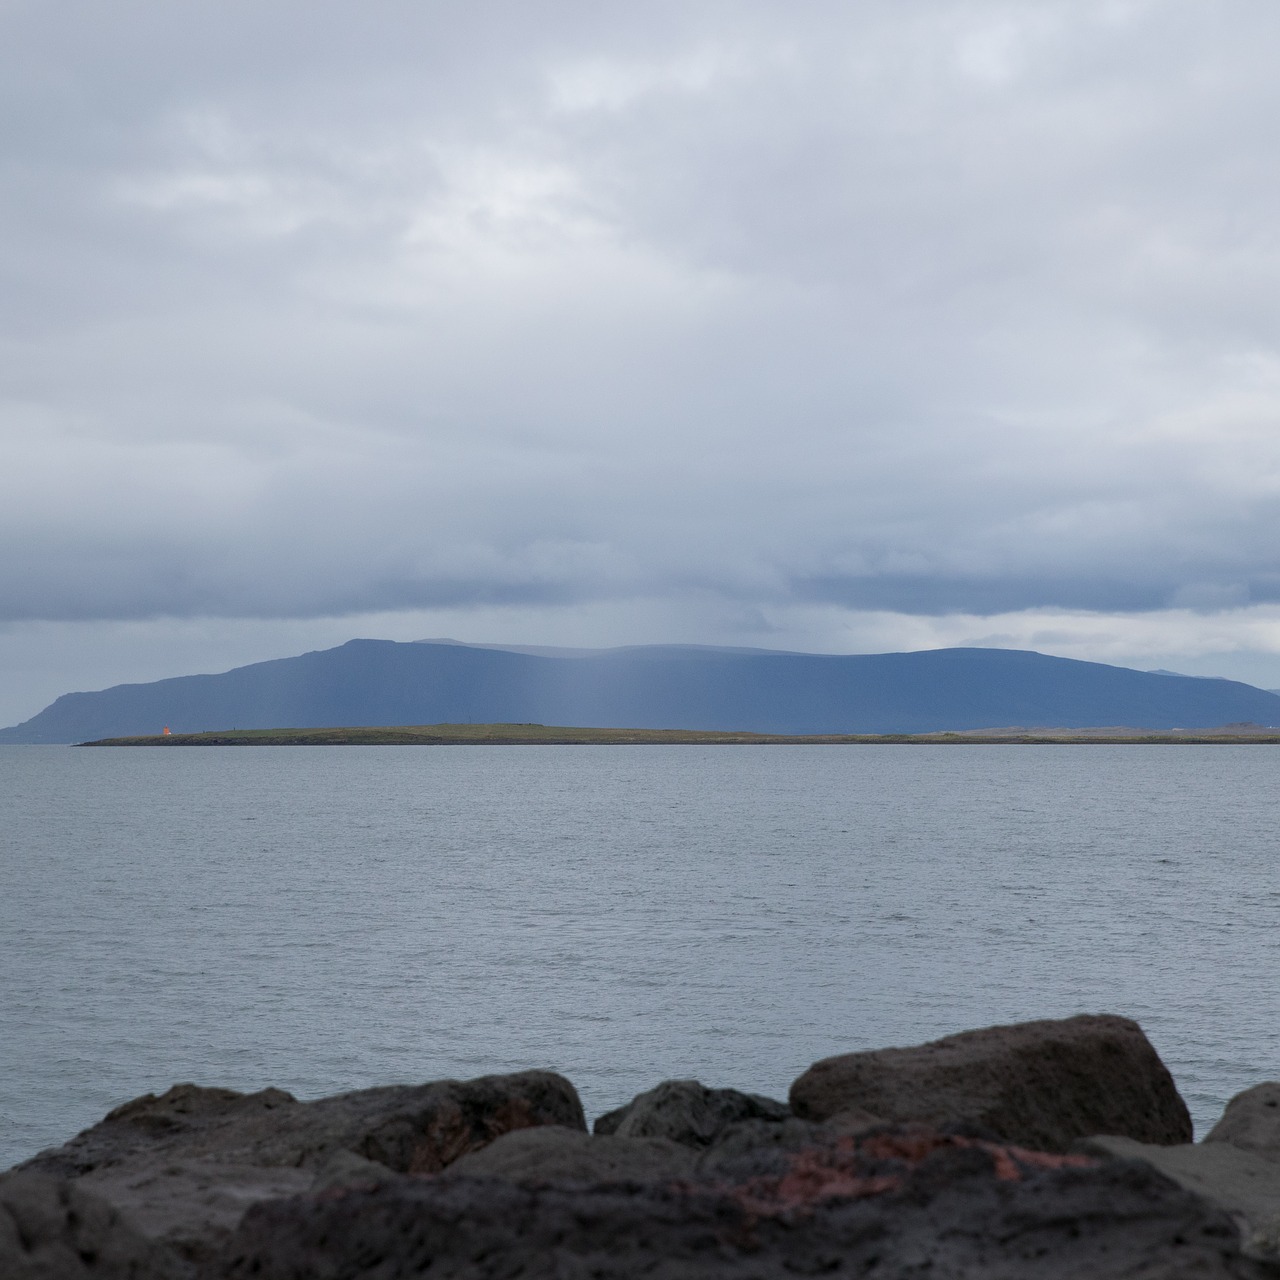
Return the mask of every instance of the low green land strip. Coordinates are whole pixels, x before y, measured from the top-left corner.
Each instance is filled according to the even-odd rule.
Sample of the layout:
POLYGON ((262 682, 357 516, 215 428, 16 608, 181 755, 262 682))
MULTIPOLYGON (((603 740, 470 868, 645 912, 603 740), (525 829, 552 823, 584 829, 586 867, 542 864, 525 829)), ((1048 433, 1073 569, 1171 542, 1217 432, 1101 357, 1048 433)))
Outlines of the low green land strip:
POLYGON ((741 732, 563 727, 534 724, 439 724, 423 726, 242 730, 110 738, 78 745, 175 747, 182 746, 395 745, 656 745, 930 744, 1183 744, 1280 743, 1280 731, 1253 726, 1228 726, 1214 730, 1152 732, 1127 729, 1075 730, 990 730, 918 734, 866 735, 775 735, 741 732))

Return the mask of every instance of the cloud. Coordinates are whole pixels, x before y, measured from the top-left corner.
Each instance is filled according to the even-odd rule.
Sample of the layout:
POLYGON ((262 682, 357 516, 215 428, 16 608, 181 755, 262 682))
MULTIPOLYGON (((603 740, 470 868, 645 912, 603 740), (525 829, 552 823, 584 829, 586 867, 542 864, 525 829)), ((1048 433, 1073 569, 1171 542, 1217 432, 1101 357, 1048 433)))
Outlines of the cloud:
POLYGON ((1 18, 0 383, 0 618, 15 625, 217 618, 302 620, 430 610, 545 609, 696 620, 786 613, 936 619, 1066 612, 1234 617, 1280 599, 1273 533, 1280 512, 1279 182, 1268 130, 1280 93, 1270 64, 1280 13, 1190 3, 944 1, 791 7, 748 3, 475 5, 272 3, 182 7, 132 0, 107 10, 12 4, 1 18))

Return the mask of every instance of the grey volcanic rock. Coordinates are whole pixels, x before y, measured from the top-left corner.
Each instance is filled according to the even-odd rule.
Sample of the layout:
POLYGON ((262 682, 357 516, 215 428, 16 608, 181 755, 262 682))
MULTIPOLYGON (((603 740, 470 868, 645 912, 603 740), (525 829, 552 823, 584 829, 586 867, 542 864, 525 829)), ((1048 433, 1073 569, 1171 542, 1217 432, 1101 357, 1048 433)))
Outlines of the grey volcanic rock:
MULTIPOLYGON (((247 1095, 233 1090, 179 1083, 160 1096, 148 1094, 117 1107, 101 1121, 58 1148, 46 1149, 20 1168, 71 1178, 117 1165, 136 1154, 159 1150, 180 1150, 185 1154, 203 1154, 227 1146, 229 1136, 254 1131, 270 1131, 278 1120, 276 1113, 301 1106, 290 1094, 273 1088, 247 1095)), ((247 1139, 239 1143, 242 1149, 247 1146, 247 1139)))
POLYGON ((792 1088, 794 1112, 769 1098, 668 1080, 600 1121, 589 1136, 573 1085, 546 1071, 369 1090, 303 1103, 276 1089, 250 1094, 184 1085, 125 1104, 91 1129, 0 1179, 0 1280, 396 1280, 400 1277, 776 1277, 812 1274, 941 1280, 1280 1279, 1280 1084, 1263 1085, 1234 1099, 1209 1142, 1191 1145, 1189 1117, 1164 1067, 1136 1024, 1113 1017, 1082 1017, 971 1032, 915 1048, 848 1055, 816 1064, 792 1088))
POLYGON ((206 1258, 224 1236, 236 1227, 248 1207, 257 1202, 307 1192, 314 1181, 309 1169, 265 1168, 244 1162, 224 1161, 209 1157, 184 1159, 171 1157, 152 1160, 134 1159, 108 1169, 101 1168, 78 1178, 72 1185, 99 1196, 121 1212, 147 1238, 161 1243, 180 1257, 192 1262, 206 1258))
POLYGON ((916 1128, 834 1138, 794 1153, 783 1171, 736 1184, 709 1181, 625 1186, 523 1185, 504 1179, 458 1176, 406 1179, 364 1191, 263 1203, 250 1210, 227 1247, 218 1272, 228 1280, 400 1280, 427 1274, 444 1278, 551 1277, 760 1278, 815 1274, 893 1278, 928 1275, 931 1280, 1193 1280, 1261 1280, 1276 1273, 1242 1254, 1231 1218, 1141 1163, 1045 1155, 916 1128))
POLYGON ((108 1202, 71 1183, 34 1173, 0 1174, 0 1276, 5 1280, 185 1280, 187 1268, 163 1248, 148 1240, 108 1202))
POLYGON ((255 1202, 309 1191, 321 1167, 342 1151, 401 1173, 434 1172, 510 1130, 550 1123, 586 1130, 581 1104, 571 1083, 554 1073, 532 1071, 506 1076, 372 1089, 302 1103, 274 1088, 249 1094, 180 1084, 161 1096, 148 1095, 114 1110, 106 1119, 60 1148, 39 1154, 22 1168, 74 1180, 126 1213, 147 1236, 165 1242, 189 1260, 204 1259, 255 1202))
POLYGON ((62 1147, 40 1154, 25 1166, 69 1176, 80 1175, 136 1154, 204 1156, 265 1167, 316 1167, 332 1150, 349 1150, 401 1172, 433 1172, 511 1129, 551 1123, 586 1129, 581 1104, 571 1083, 555 1073, 533 1071, 466 1081, 441 1081, 415 1086, 388 1086, 302 1102, 275 1088, 248 1095, 187 1084, 174 1086, 162 1096, 147 1095, 117 1108, 101 1122, 62 1147))
POLYGON ((1245 1251, 1256 1257, 1280 1262, 1280 1164, 1225 1142, 1162 1146, 1141 1143, 1117 1136, 1097 1136, 1079 1144, 1079 1151, 1131 1160, 1142 1160, 1189 1191, 1196 1193, 1231 1214, 1239 1226, 1245 1251))
POLYGON ((790 1107, 761 1095, 743 1093, 733 1089, 710 1089, 695 1080, 664 1081, 651 1090, 640 1094, 623 1107, 598 1117, 592 1129, 598 1135, 616 1134, 625 1137, 661 1137, 692 1147, 707 1147, 727 1125, 746 1120, 782 1121, 791 1115, 790 1107))
POLYGON ((448 1176, 494 1177, 522 1183, 566 1182, 602 1183, 672 1181, 692 1174, 697 1156, 686 1147, 663 1138, 628 1137, 615 1135, 592 1136, 579 1131, 550 1126, 509 1132, 480 1150, 464 1156, 449 1167, 448 1176))
POLYGON ((1192 1121, 1170 1075, 1137 1023, 1120 1017, 1083 1015, 1063 1020, 1031 1022, 962 1033, 917 1047, 888 1049, 832 1057, 816 1063, 791 1086, 790 1099, 794 1112, 803 1119, 822 1120, 856 1107, 892 1121, 918 1121, 940 1126, 968 1126, 1011 1142, 1046 1151, 1065 1151, 1080 1137, 1110 1132, 1161 1145, 1191 1141, 1192 1121))
POLYGON ((794 1156, 807 1149, 831 1145, 847 1134, 863 1134, 875 1125, 865 1124, 850 1126, 843 1115, 823 1124, 791 1117, 780 1121, 747 1120, 735 1123, 722 1130, 712 1145, 700 1154, 696 1165, 698 1176, 716 1181, 742 1182, 763 1176, 775 1176, 785 1172, 794 1156))
POLYGON ((340 1188, 367 1187, 394 1180, 402 1176, 381 1163, 373 1161, 346 1150, 339 1150, 332 1153, 322 1162, 310 1184, 309 1189, 312 1193, 340 1188))
POLYGON ((1275 1161, 1280 1161, 1280 1082, 1265 1082, 1240 1093, 1229 1101, 1222 1117, 1205 1138, 1205 1143, 1227 1143, 1275 1161))

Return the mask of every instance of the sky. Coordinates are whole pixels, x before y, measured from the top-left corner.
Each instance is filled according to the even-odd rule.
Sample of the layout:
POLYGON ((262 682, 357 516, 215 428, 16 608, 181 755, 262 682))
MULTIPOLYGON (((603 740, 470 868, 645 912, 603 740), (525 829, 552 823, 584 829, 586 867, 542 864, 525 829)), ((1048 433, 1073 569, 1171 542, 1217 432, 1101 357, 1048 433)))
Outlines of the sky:
POLYGON ((27 718, 62 692, 228 667, 372 636, 580 646, 686 641, 848 653, 988 644, 1280 686, 1280 77, 1280 7, 1267 0, 872 0, 841 2, 479 0, 2 2, 0 36, 0 724, 27 718))

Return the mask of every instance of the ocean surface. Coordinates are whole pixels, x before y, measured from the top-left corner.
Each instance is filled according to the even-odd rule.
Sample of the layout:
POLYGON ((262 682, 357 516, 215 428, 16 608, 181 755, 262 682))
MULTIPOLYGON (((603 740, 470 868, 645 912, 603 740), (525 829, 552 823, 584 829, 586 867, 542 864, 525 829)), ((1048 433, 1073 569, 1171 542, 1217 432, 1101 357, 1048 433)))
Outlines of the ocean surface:
POLYGON ((1257 746, 648 747, 0 748, 0 1169, 67 1138, 128 1098, 184 1080, 249 1089, 278 1085, 304 1098, 379 1084, 548 1066, 571 1077, 591 1117, 668 1077, 785 1096, 790 1081, 819 1056, 911 1042, 1000 1022, 1101 1010, 1138 1018, 1171 1069, 1203 1135, 1232 1093, 1280 1073, 1280 749, 1257 746))

